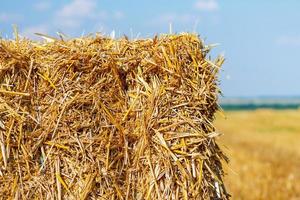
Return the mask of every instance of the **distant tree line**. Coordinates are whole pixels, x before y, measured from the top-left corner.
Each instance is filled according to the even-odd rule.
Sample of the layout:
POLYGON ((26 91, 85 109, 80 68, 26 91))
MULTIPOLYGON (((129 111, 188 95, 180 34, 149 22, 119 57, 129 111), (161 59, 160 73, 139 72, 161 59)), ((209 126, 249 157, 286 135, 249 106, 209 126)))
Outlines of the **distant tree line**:
POLYGON ((225 110, 248 110, 265 109, 274 109, 278 110, 289 109, 299 109, 300 107, 300 105, 298 104, 221 104, 222 109, 225 110))

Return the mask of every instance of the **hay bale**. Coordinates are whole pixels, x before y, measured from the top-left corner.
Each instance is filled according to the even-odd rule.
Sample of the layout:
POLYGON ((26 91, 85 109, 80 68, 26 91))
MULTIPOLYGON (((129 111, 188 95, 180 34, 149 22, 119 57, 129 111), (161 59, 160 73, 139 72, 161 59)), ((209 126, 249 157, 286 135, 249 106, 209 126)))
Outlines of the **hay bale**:
POLYGON ((213 125, 214 114, 218 108, 217 102, 219 91, 217 84, 217 75, 223 59, 219 58, 214 61, 206 59, 209 48, 205 47, 196 34, 180 34, 130 41, 126 38, 112 39, 101 36, 72 39, 67 41, 53 39, 49 42, 40 43, 24 39, 8 40, 0 40, 0 143, 1 147, 0 196, 5 198, 28 199, 187 199, 229 199, 222 181, 223 174, 221 161, 227 159, 214 141, 217 134, 213 125))

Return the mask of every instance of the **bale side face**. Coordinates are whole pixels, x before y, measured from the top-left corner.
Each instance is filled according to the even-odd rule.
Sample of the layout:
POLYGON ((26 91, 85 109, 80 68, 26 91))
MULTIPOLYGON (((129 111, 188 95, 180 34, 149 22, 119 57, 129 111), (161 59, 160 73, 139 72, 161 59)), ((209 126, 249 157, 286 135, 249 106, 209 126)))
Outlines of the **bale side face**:
POLYGON ((129 41, 125 38, 114 40, 105 37, 81 38, 65 41, 56 40, 52 42, 42 44, 26 40, 16 41, 1 40, 0 50, 0 134, 1 156, 0 196, 7 198, 76 199, 210 199, 228 199, 222 180, 223 174, 221 160, 227 160, 214 140, 217 135, 212 124, 214 114, 218 108, 217 102, 219 91, 217 84, 217 74, 223 61, 221 58, 211 61, 206 59, 207 50, 196 35, 188 34, 162 36, 151 39, 129 41))

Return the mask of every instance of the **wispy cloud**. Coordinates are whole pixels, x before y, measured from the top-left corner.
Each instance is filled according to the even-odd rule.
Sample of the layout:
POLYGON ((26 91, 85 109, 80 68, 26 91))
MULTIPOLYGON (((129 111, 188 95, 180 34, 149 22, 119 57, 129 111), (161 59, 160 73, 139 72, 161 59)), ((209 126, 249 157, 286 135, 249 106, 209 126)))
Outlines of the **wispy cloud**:
POLYGON ((282 36, 277 38, 275 42, 276 42, 277 45, 284 46, 298 46, 296 47, 300 46, 300 35, 296 36, 282 36))
POLYGON ((19 14, 9 13, 0 13, 0 22, 7 23, 16 23, 22 21, 24 17, 23 16, 19 14))
POLYGON ((39 33, 46 34, 49 32, 50 27, 48 25, 44 25, 44 24, 42 25, 30 26, 26 28, 22 31, 21 31, 20 35, 22 35, 24 37, 34 39, 38 39, 37 35, 35 35, 35 33, 39 33))
POLYGON ((54 19, 55 23, 56 24, 65 28, 76 28, 80 27, 84 20, 92 18, 94 15, 96 7, 96 2, 93 0, 74 0, 70 3, 65 5, 55 13, 54 19))
POLYGON ((123 19, 125 15, 124 14, 123 12, 118 10, 119 11, 114 11, 113 14, 113 18, 117 20, 123 19))
POLYGON ((195 6, 198 10, 205 11, 215 11, 219 10, 219 5, 217 1, 218 0, 197 0, 195 4, 195 6))
POLYGON ((92 15, 94 10, 96 6, 96 2, 93 0, 73 0, 72 2, 64 6, 63 7, 62 9, 57 12, 58 16, 66 18, 77 17, 88 17, 92 15))
POLYGON ((156 18, 153 20, 152 24, 166 24, 170 23, 187 24, 192 24, 199 21, 199 16, 197 15, 192 14, 188 13, 182 14, 169 13, 165 13, 165 14, 160 15, 156 18))
POLYGON ((34 9, 41 12, 41 11, 45 11, 50 9, 51 7, 51 2, 49 1, 41 1, 39 2, 34 5, 34 9))
MULTIPOLYGON (((71 35, 73 34, 75 35, 81 32, 88 31, 88 32, 101 31, 110 32, 110 25, 113 26, 112 24, 117 23, 125 18, 125 13, 121 10, 115 9, 103 9, 99 4, 97 0, 78 0, 62 1, 62 4, 56 5, 56 9, 54 9, 54 3, 49 0, 42 0, 31 6, 35 12, 47 12, 48 14, 46 19, 43 19, 43 23, 39 23, 37 19, 36 23, 31 22, 29 25, 22 26, 23 30, 21 30, 20 34, 25 37, 33 39, 39 39, 34 33, 40 33, 49 34, 53 33, 57 31, 61 31, 71 35)), ((0 13, 0 23, 18 24, 24 18, 22 15, 10 13, 0 13)))
POLYGON ((101 21, 101 22, 105 21, 109 19, 118 20, 123 19, 125 15, 122 11, 116 10, 118 11, 111 11, 111 12, 104 10, 100 10, 97 6, 97 1, 95 0, 74 0, 68 4, 65 5, 55 13, 54 20, 54 24, 56 24, 62 27, 64 27, 64 29, 73 28, 73 29, 80 28, 85 21, 89 20, 89 22, 94 22, 95 24, 101 21))

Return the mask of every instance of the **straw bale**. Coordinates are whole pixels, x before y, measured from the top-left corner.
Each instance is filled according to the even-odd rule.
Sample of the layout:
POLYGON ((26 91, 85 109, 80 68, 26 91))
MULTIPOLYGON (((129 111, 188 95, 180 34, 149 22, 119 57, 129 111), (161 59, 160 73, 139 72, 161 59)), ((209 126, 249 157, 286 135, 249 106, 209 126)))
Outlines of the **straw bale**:
POLYGON ((183 33, 175 35, 163 35, 149 39, 129 40, 125 37, 116 39, 98 35, 66 40, 63 38, 57 39, 44 36, 48 41, 40 42, 17 38, 13 40, 0 39, 0 144, 1 148, 0 163, 0 196, 5 199, 225 199, 229 198, 222 181, 223 177, 222 163, 227 160, 214 139, 219 135, 213 125, 214 115, 218 108, 218 73, 224 59, 220 57, 210 61, 207 55, 210 49, 194 34, 183 33))

